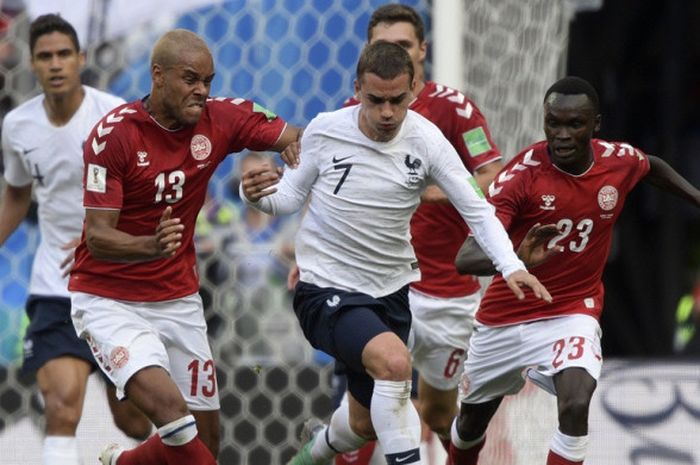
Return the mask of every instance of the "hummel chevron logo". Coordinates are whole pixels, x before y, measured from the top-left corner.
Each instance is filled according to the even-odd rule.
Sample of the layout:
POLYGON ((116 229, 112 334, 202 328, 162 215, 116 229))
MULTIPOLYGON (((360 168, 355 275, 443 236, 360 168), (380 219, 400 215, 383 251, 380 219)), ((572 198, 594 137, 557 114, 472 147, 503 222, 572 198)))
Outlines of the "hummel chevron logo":
POLYGON ((96 138, 93 138, 91 146, 95 155, 98 155, 105 149, 106 145, 106 141, 98 144, 96 138))
POLYGON ((341 158, 337 158, 335 155, 332 159, 333 163, 339 163, 352 157, 352 155, 344 157, 341 158))
POLYGON ((532 158, 535 150, 531 149, 523 157, 522 162, 516 162, 508 171, 504 171, 493 181, 489 187, 489 195, 493 197, 502 191, 502 186, 496 186, 510 180, 515 176, 514 171, 525 171, 529 167, 539 166, 542 163, 532 158))
POLYGON ((106 121, 107 123, 111 123, 111 124, 120 122, 123 120, 123 116, 116 116, 115 114, 111 114, 107 116, 106 121))
POLYGON ((111 133, 113 129, 113 127, 103 127, 102 123, 101 121, 98 125, 97 130, 97 134, 99 138, 100 138, 111 133))

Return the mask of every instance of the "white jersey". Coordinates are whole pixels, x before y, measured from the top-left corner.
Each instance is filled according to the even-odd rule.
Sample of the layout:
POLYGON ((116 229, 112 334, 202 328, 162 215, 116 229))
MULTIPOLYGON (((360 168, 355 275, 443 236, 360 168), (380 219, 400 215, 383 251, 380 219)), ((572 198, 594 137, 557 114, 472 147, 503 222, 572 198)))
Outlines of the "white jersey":
POLYGON ((318 115, 304 131, 300 166, 293 170, 287 169, 274 194, 265 197, 252 205, 270 214, 290 213, 300 208, 311 193, 309 205, 296 238, 296 257, 302 281, 321 286, 362 292, 375 297, 385 296, 421 277, 410 241, 409 221, 420 200, 420 195, 428 184, 434 181, 446 194, 468 224, 484 250, 496 264, 498 270, 507 274, 525 267, 513 251, 512 245, 501 224, 494 214, 494 208, 465 181, 470 176, 454 149, 437 127, 419 114, 409 110, 398 134, 389 142, 372 141, 361 132, 358 125, 360 105, 318 115))
POLYGON ((33 183, 33 190, 38 206, 38 213, 41 241, 35 256, 31 278, 29 292, 35 295, 69 297, 67 278, 63 278, 60 264, 69 252, 60 248, 72 240, 80 237, 84 218, 82 179, 83 171, 83 145, 92 128, 105 113, 125 102, 119 98, 84 85, 85 96, 78 110, 66 125, 57 128, 50 122, 43 106, 44 94, 36 96, 8 113, 3 121, 2 142, 5 180, 10 185, 20 187, 33 183))

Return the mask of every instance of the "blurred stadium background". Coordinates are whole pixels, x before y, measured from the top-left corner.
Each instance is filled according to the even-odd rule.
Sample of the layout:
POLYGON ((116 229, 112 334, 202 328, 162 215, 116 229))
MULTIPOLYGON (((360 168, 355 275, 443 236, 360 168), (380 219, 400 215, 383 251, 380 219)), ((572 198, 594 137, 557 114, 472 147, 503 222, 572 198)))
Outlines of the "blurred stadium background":
MULTIPOLYGON (((541 98, 548 85, 563 74, 576 74, 591 80, 601 93, 604 121, 602 138, 628 141, 671 162, 696 185, 700 185, 700 157, 690 155, 700 144, 696 114, 700 92, 698 84, 698 2, 679 0, 662 4, 645 0, 403 0, 420 12, 427 26, 431 49, 429 75, 468 94, 482 109, 506 158, 541 136, 541 98)), ((58 11, 76 26, 89 59, 83 81, 131 100, 143 97, 151 86, 147 60, 154 40, 167 29, 181 26, 203 35, 214 55, 217 73, 211 94, 253 99, 296 125, 304 125, 319 112, 335 109, 351 94, 356 60, 365 39, 370 13, 385 0, 152 0, 144 3, 125 0, 0 0, 0 116, 40 91, 29 70, 28 23, 37 14, 58 11)), ((310 415, 326 418, 332 406, 331 366, 327 357, 312 350, 299 332, 284 283, 296 218, 267 223, 261 231, 246 226, 248 215, 236 195, 238 154, 221 165, 210 187, 211 198, 197 223, 202 287, 218 371, 222 408, 221 464, 282 464, 296 451, 299 426, 310 415)), ((588 464, 700 464, 700 453, 694 443, 700 432, 700 364, 671 358, 676 302, 690 288, 692 272, 699 267, 698 213, 643 186, 632 195, 620 225, 606 276, 607 296, 603 322, 605 354, 609 357, 591 415, 591 449, 588 464)), ((0 464, 39 463, 42 421, 41 404, 32 379, 18 377, 26 293, 33 251, 39 236, 31 215, 0 251, 0 464)), ((543 463, 546 445, 556 420, 553 399, 530 387, 505 404, 491 428, 487 464, 524 465, 543 463)), ((86 463, 93 463, 102 444, 122 438, 112 426, 97 381, 93 378, 80 432, 86 463)))

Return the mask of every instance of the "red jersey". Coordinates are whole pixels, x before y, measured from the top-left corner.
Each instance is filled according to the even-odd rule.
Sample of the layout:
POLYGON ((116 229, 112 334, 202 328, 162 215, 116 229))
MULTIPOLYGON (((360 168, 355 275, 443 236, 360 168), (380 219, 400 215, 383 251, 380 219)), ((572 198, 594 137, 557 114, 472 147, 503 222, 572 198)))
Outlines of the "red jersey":
MULTIPOLYGON (((472 276, 457 274, 454 262, 455 258, 469 231, 467 225, 454 207, 448 203, 421 203, 412 217, 411 224, 412 243, 418 260, 422 276, 420 281, 411 284, 412 288, 429 295, 437 297, 460 297, 476 293, 480 288, 478 279, 472 276)), ((428 80, 409 108, 425 117, 435 124, 454 147, 468 170, 473 173, 479 168, 501 158, 500 152, 494 143, 485 119, 476 105, 461 92, 428 80)), ((349 99, 345 105, 360 103, 354 99, 349 99)))
POLYGON ((594 139, 592 143, 594 162, 584 174, 573 175, 560 170, 549 161, 546 140, 530 146, 507 164, 491 185, 490 198, 514 245, 520 244, 529 229, 536 223, 557 225, 560 232, 548 245, 564 246, 564 251, 543 264, 529 270, 548 289, 554 300, 549 304, 528 291, 524 300, 517 300, 500 275, 495 276, 484 296, 476 316, 477 320, 487 325, 505 325, 572 314, 587 314, 599 319, 602 310, 604 293, 602 275, 611 245, 614 225, 622 210, 625 199, 634 186, 647 174, 650 168, 648 158, 642 151, 624 143, 612 143, 594 139))
POLYGON ((199 287, 193 236, 196 219, 204 201, 209 181, 216 168, 227 154, 245 149, 266 150, 276 143, 285 127, 285 122, 253 102, 242 99, 214 98, 208 99, 197 125, 170 131, 159 125, 143 107, 142 100, 118 107, 100 121, 93 129, 84 146, 84 206, 88 209, 120 210, 117 229, 132 235, 153 235, 165 208, 171 205, 173 218, 180 218, 184 227, 182 243, 175 256, 147 261, 125 262, 98 260, 92 257, 86 246, 84 228, 81 243, 76 249, 75 264, 71 274, 69 289, 115 299, 135 301, 165 301, 196 293, 199 287))

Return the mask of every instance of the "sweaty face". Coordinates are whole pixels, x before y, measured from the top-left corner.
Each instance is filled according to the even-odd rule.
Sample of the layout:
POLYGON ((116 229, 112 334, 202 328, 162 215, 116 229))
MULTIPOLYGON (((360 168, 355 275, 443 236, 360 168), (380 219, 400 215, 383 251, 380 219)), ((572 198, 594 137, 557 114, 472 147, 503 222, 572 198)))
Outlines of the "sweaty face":
POLYGON ((44 92, 48 96, 61 97, 80 90, 80 71, 84 64, 84 57, 76 48, 69 36, 57 31, 42 35, 36 41, 32 55, 31 66, 44 92))
POLYGON ((410 103, 413 98, 412 92, 413 86, 408 74, 404 73, 393 79, 385 80, 372 73, 364 73, 355 84, 356 95, 360 102, 359 126, 362 133, 372 140, 382 142, 386 142, 394 138, 398 132, 405 117, 410 103))
POLYGON ((420 42, 416 34, 414 26, 410 23, 406 22, 400 22, 392 23, 380 22, 372 29, 371 34, 370 44, 380 40, 398 44, 407 51, 412 60, 417 79, 422 79, 423 73, 423 65, 426 57, 427 45, 426 41, 420 42))
POLYGON ((593 159, 592 157, 591 140, 593 133, 599 129, 600 117, 596 112, 592 103, 585 94, 568 95, 551 93, 544 104, 544 130, 548 144, 550 158, 556 166, 568 172, 576 174, 584 172, 590 165, 593 159))
POLYGON ((158 84, 154 91, 159 93, 158 100, 163 103, 164 115, 158 115, 159 122, 169 128, 194 125, 199 121, 211 88, 211 82, 214 76, 212 58, 209 52, 204 50, 183 51, 180 55, 180 59, 175 65, 162 69, 158 84))

